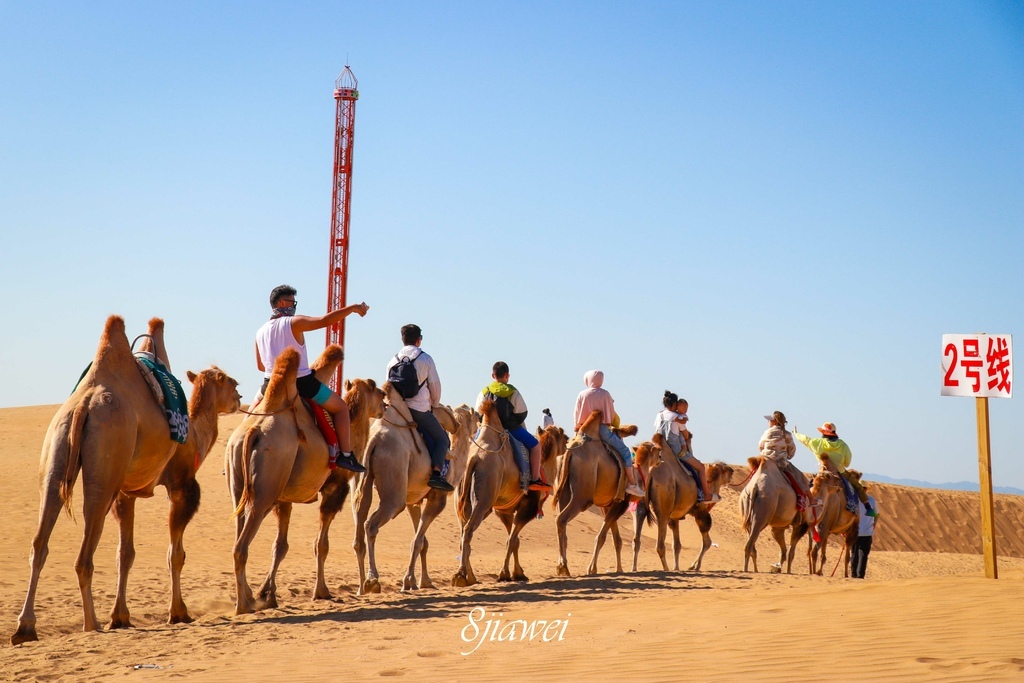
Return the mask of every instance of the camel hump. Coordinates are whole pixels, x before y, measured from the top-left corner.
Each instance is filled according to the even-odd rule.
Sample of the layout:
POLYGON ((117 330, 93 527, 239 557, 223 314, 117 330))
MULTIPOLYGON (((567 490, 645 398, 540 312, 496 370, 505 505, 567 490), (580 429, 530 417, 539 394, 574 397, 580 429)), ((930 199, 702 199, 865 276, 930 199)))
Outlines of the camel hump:
POLYGON ((117 315, 110 315, 107 320, 104 327, 94 360, 94 365, 105 365, 110 363, 127 362, 134 364, 128 340, 126 336, 124 319, 117 315))
POLYGON ((489 425, 500 424, 500 419, 498 415, 495 399, 488 397, 481 402, 480 407, 482 419, 482 422, 489 425))
POLYGON ((343 347, 337 344, 330 344, 310 366, 310 368, 314 373, 318 373, 323 369, 335 366, 344 360, 344 352, 343 347))
POLYGON ((152 317, 148 322, 148 328, 151 335, 157 332, 163 332, 165 324, 163 319, 158 317, 152 317))
POLYGON ((588 435, 594 438, 599 438, 600 434, 600 429, 602 414, 600 410, 594 410, 588 418, 583 423, 579 431, 588 435))
POLYGON ((289 389, 295 385, 299 361, 299 352, 293 348, 287 348, 276 359, 264 399, 268 409, 275 409, 288 401, 289 389))

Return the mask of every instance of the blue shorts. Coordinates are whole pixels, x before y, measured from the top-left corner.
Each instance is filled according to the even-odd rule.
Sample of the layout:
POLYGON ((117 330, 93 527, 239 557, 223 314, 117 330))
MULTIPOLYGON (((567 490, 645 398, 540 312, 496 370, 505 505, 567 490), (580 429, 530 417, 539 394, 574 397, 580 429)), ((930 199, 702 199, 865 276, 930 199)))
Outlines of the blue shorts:
POLYGON ((510 430, 510 434, 516 439, 525 445, 528 449, 532 449, 537 446, 539 442, 536 437, 532 434, 525 427, 521 426, 514 430, 510 430))

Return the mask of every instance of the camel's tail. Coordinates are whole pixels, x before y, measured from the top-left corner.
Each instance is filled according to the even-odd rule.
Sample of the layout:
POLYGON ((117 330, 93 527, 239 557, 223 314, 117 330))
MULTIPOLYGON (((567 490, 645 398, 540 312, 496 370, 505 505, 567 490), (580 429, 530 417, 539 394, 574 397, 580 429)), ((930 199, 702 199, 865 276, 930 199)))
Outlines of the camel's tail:
POLYGON ((366 446, 363 463, 367 471, 359 476, 359 483, 356 488, 352 503, 353 511, 357 511, 361 509, 362 501, 372 496, 372 490, 375 477, 375 450, 379 439, 375 435, 366 446))
POLYGON ((84 395, 75 408, 67 436, 68 450, 65 467, 65 471, 59 487, 59 496, 65 511, 70 518, 74 519, 72 506, 73 490, 74 484, 81 466, 81 452, 84 428, 87 418, 88 408, 92 395, 91 390, 84 395))
POLYGON ((477 457, 470 457, 469 461, 459 489, 456 510, 458 516, 461 523, 464 525, 471 515, 470 505, 473 483, 473 476, 477 461, 477 457))
POLYGON ((233 517, 237 517, 244 513, 246 507, 252 505, 254 499, 253 486, 250 468, 250 462, 259 432, 258 428, 252 427, 247 431, 243 440, 241 464, 242 472, 242 481, 243 487, 239 502, 233 513, 233 517))
POLYGON ((645 515, 645 519, 648 526, 653 526, 656 522, 656 516, 652 505, 651 494, 652 487, 650 474, 649 472, 645 488, 644 504, 646 513, 645 515))
POLYGON ((552 496, 553 498, 552 507, 554 511, 559 511, 563 505, 562 500, 563 491, 567 484, 569 476, 569 466, 572 455, 573 449, 567 448, 560 464, 556 479, 556 483, 552 496))
POLYGON ((759 495, 759 490, 756 486, 750 490, 749 497, 741 495, 742 515, 743 515, 742 528, 744 532, 748 534, 751 532, 753 520, 753 513, 756 506, 756 502, 759 495))

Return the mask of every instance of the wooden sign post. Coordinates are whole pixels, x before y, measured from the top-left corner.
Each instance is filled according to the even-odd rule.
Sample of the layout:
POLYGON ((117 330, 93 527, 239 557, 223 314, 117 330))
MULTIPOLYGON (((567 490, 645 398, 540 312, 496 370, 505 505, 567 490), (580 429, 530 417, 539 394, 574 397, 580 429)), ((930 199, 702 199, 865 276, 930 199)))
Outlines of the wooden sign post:
POLYGON ((1010 398, 1012 386, 1012 337, 1008 335, 943 335, 943 349, 942 358, 943 380, 941 396, 975 396, 976 406, 982 527, 982 546, 986 578, 998 578, 994 525, 994 508, 991 463, 988 397, 1010 398))
POLYGON ((981 503, 982 531, 982 543, 986 578, 998 578, 994 529, 994 508, 991 465, 988 397, 976 397, 976 404, 978 444, 979 472, 981 503))

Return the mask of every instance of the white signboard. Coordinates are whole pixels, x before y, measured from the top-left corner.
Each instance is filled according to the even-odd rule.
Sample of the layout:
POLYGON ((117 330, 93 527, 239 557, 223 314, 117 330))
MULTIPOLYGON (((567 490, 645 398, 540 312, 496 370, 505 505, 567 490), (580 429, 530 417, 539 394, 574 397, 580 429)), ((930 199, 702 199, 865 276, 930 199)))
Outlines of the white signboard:
POLYGON ((942 338, 942 365, 943 377, 941 395, 948 396, 999 398, 1010 398, 1012 393, 1012 336, 979 334, 967 335, 945 334, 942 338))

